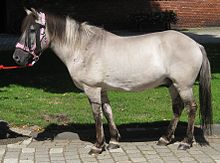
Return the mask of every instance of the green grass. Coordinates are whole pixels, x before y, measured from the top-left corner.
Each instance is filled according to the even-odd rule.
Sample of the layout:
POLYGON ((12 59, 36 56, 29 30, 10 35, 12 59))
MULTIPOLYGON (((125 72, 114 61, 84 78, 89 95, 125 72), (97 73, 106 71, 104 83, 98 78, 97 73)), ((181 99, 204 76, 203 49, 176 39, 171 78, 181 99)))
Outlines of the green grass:
MULTIPOLYGON (((66 123, 60 121, 55 118, 49 120, 44 117, 63 115, 68 117, 67 123, 84 124, 89 124, 93 123, 92 112, 86 97, 84 93, 77 92, 57 93, 49 92, 39 88, 26 87, 19 85, 12 84, 0 88, 0 114, 1 118, 9 122, 13 125, 38 125, 44 127, 52 123, 56 123, 61 124, 66 123)), ((169 120, 172 116, 170 97, 167 88, 159 88, 150 90, 137 93, 115 92, 110 92, 109 95, 113 109, 115 120, 117 124, 140 123, 169 120)), ((220 74, 215 74, 212 83, 213 87, 212 92, 213 90, 214 119, 215 123, 220 123, 220 94, 219 90, 220 86, 220 74)), ((186 110, 181 117, 181 121, 186 121, 187 117, 186 110)), ((198 85, 193 88, 198 102, 198 85)), ((197 123, 199 123, 199 119, 197 116, 197 123)))
MULTIPOLYGON (((19 70, 0 71, 1 80, 0 81, 0 118, 8 122, 12 125, 20 126, 25 125, 39 125, 37 126, 45 127, 52 123, 61 124, 69 123, 80 124, 89 124, 94 123, 91 110, 87 98, 84 93, 75 88, 65 68, 58 59, 51 56, 51 53, 42 57, 38 64, 33 67, 19 70)), ((115 120, 117 124, 142 123, 160 121, 166 121, 172 119, 171 100, 167 88, 162 87, 155 89, 147 90, 143 92, 135 93, 121 92, 113 91, 109 92, 109 96, 113 110, 115 120)), ((206 45, 210 60, 213 72, 212 77, 213 113, 215 123, 220 123, 220 84, 219 57, 218 53, 220 50, 217 45, 206 45)), ((194 90, 197 102, 198 104, 198 85, 194 85, 194 90)), ((11 55, 11 52, 0 52, 1 56, 6 58, 11 55)), ((181 121, 187 121, 187 114, 185 110, 181 117, 181 121)), ((197 125, 199 122, 199 118, 197 115, 196 121, 197 125)), ((4 62, 7 59, 3 59, 4 62)))

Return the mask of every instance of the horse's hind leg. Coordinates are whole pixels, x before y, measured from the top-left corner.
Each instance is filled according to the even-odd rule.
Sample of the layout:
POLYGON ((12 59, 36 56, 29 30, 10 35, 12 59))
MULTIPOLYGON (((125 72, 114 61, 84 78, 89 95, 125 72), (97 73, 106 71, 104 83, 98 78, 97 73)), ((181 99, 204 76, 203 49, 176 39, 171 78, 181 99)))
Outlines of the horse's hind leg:
POLYGON ((183 108, 184 110, 184 105, 180 96, 177 90, 174 86, 175 85, 171 85, 169 88, 169 91, 171 96, 172 102, 172 106, 173 114, 174 116, 169 125, 165 135, 162 136, 159 140, 157 144, 160 145, 168 145, 172 140, 173 139, 175 130, 179 121, 179 119, 181 115, 183 108))
POLYGON ((187 88, 189 89, 180 90, 180 95, 183 101, 184 101, 184 105, 188 108, 188 123, 186 136, 182 142, 180 144, 178 148, 179 149, 185 150, 190 148, 192 145, 193 141, 194 127, 194 123, 196 115, 197 106, 193 96, 192 88, 187 88))
POLYGON ((102 92, 102 106, 103 112, 108 122, 110 133, 111 138, 109 144, 107 148, 110 149, 120 148, 119 147, 119 143, 120 135, 118 130, 113 119, 113 115, 111 107, 109 103, 108 96, 107 97, 107 92, 102 92))

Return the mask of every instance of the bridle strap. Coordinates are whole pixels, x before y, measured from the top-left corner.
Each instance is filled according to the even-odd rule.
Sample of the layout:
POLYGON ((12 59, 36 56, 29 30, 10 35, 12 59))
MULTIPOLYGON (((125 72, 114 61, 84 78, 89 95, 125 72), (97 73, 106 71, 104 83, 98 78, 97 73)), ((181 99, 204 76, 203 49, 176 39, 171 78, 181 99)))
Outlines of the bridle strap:
POLYGON ((41 41, 41 37, 40 39, 41 35, 41 28, 45 28, 45 27, 39 24, 36 24, 37 28, 36 35, 36 45, 35 54, 41 53, 42 52, 41 41))
POLYGON ((32 56, 33 54, 33 59, 37 61, 39 58, 39 56, 35 54, 35 52, 29 49, 30 48, 22 44, 19 43, 19 41, 16 45, 16 48, 23 50, 31 54, 32 56))

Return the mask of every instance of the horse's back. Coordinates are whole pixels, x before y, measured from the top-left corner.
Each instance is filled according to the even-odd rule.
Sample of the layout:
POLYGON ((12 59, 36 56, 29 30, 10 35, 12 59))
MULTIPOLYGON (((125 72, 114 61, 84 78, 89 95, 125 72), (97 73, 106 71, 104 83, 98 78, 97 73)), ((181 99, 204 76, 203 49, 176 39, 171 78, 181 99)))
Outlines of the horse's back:
POLYGON ((111 35, 111 39, 106 41, 110 43, 106 43, 107 47, 105 47, 103 56, 104 78, 104 83, 115 88, 120 87, 125 90, 142 89, 145 87, 149 88, 158 86, 165 83, 168 78, 172 80, 181 80, 185 82, 189 79, 193 79, 189 83, 190 85, 194 81, 198 73, 201 66, 202 57, 201 52, 197 43, 193 40, 187 36, 179 32, 173 31, 164 31, 166 32, 161 32, 143 35, 139 36, 125 37, 115 37, 111 35))

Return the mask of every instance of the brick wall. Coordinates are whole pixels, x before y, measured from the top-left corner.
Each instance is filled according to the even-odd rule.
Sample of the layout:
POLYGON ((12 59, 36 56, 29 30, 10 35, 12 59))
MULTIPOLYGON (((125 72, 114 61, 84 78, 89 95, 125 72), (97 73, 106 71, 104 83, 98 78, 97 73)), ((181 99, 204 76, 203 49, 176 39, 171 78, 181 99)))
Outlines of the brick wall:
POLYGON ((155 0, 153 1, 157 4, 155 8, 158 8, 158 5, 161 10, 172 10, 176 13, 178 18, 178 22, 174 27, 178 28, 191 27, 197 27, 216 26, 220 26, 220 0, 155 0))

